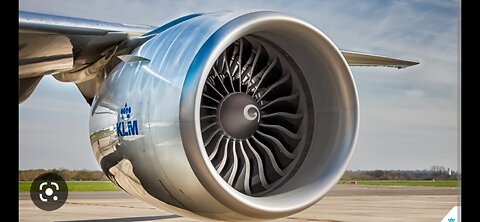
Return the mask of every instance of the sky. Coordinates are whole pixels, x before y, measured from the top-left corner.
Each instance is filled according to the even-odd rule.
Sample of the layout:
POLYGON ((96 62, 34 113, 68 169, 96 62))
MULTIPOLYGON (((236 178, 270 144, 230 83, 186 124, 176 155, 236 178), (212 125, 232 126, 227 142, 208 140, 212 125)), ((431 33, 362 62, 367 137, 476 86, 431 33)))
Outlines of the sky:
MULTIPOLYGON (((399 1, 379 0, 323 1, 319 0, 235 1, 206 0, 168 1, 146 0, 142 1, 120 0, 95 0, 73 1, 51 0, 19 0, 19 10, 115 22, 159 26, 184 15, 199 12, 248 8, 280 11, 303 19, 313 24, 328 36, 338 48, 418 60, 420 65, 402 70, 376 67, 351 67, 357 88, 360 104, 360 125, 355 151, 348 167, 349 170, 403 170, 428 169, 435 164, 460 171, 459 119, 460 39, 460 2, 453 0, 409 0, 399 1)), ((46 76, 41 82, 31 97, 19 106, 19 169, 56 168, 100 170, 90 147, 88 129, 90 108, 74 84, 57 82, 52 76, 46 76)))

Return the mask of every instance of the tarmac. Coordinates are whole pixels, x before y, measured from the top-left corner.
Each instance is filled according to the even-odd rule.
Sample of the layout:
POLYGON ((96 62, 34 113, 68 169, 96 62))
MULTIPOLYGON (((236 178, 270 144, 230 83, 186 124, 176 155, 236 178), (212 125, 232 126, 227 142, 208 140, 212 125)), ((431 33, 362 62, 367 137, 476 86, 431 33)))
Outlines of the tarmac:
MULTIPOLYGON (((395 221, 401 222, 410 221, 440 221, 449 211, 454 206, 460 206, 460 189, 453 187, 406 187, 376 186, 345 184, 338 184, 330 191, 327 196, 311 207, 297 214, 273 221, 362 221, 374 222, 395 221)), ((28 192, 19 194, 19 221, 57 221, 88 222, 92 221, 109 222, 160 221, 199 221, 193 219, 182 217, 151 206, 130 196, 122 191, 117 192, 71 192, 66 203, 59 209, 55 211, 44 211, 36 207, 31 200, 28 192)))

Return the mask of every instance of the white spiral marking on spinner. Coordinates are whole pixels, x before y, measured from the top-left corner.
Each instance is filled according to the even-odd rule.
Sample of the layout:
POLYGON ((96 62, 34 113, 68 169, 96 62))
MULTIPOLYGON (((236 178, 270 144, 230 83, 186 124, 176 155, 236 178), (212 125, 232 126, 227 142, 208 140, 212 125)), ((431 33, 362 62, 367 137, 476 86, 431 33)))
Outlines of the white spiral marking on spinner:
POLYGON ((257 119, 259 111, 259 110, 255 105, 251 104, 250 104, 246 106, 245 105, 243 112, 244 115, 247 120, 251 121, 255 119, 257 119), (253 113, 253 116, 250 116, 248 112, 251 108, 253 108, 257 111, 253 113))

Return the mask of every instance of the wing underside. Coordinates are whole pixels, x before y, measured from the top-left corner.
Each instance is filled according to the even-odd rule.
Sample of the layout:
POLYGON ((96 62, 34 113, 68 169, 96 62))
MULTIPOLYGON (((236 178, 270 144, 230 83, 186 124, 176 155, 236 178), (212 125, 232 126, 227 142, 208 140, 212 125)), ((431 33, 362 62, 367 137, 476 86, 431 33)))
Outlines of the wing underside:
POLYGON ((400 69, 419 64, 418 61, 407 60, 390 57, 386 56, 370 54, 366 53, 349 51, 345 50, 341 50, 341 51, 347 62, 351 66, 379 66, 396 68, 400 69))
POLYGON ((127 44, 128 40, 135 39, 154 28, 149 26, 120 24, 121 23, 111 23, 93 20, 41 14, 21 11, 19 17, 19 102, 26 100, 43 76, 49 74, 54 76, 57 80, 67 82, 75 82, 84 95, 93 93, 87 91, 86 82, 94 80, 103 69, 113 53, 119 53, 119 45, 123 43, 122 50, 127 51, 134 47, 127 44))

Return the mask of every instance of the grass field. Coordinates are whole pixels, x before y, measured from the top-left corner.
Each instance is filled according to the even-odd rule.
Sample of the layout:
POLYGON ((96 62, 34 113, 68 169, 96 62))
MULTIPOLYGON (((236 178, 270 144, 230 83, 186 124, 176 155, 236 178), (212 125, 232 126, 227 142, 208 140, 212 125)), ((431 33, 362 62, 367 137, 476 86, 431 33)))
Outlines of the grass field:
MULTIPOLYGON (((396 186, 418 186, 441 187, 455 187, 459 186, 459 181, 406 181, 376 180, 373 181, 357 181, 357 185, 373 185, 396 186)), ((99 191, 118 191, 121 190, 112 183, 113 182, 108 181, 66 181, 70 192, 99 191)), ((31 184, 31 182, 23 181, 19 181, 19 192, 29 192, 31 184)), ((339 181, 339 184, 344 184, 349 183, 349 181, 339 181)))
MULTIPOLYGON (((93 191, 118 191, 121 190, 112 183, 113 182, 108 181, 67 181, 68 190, 71 192, 93 191)), ((32 182, 20 181, 19 184, 19 192, 29 192, 30 188, 32 182)))
MULTIPOLYGON (((422 180, 418 181, 398 180, 381 180, 363 181, 359 180, 358 182, 357 180, 357 185, 373 185, 394 186, 417 186, 438 187, 458 187, 459 185, 459 181, 440 181, 422 180)), ((349 183, 349 181, 339 181, 339 184, 344 184, 349 183)))

